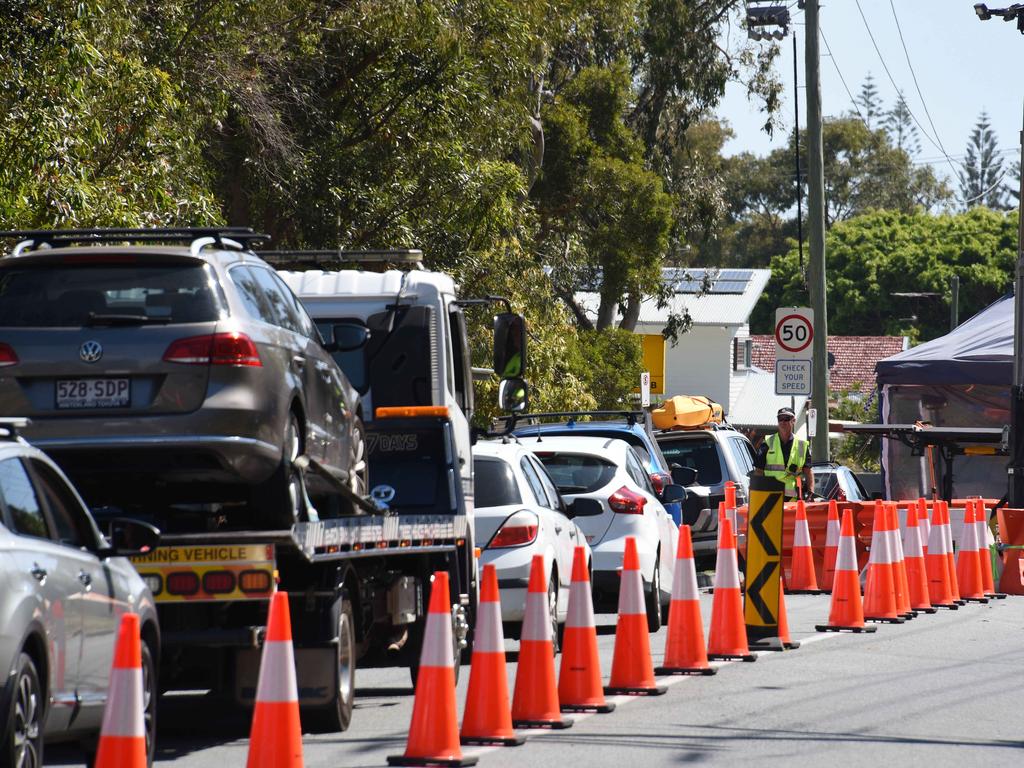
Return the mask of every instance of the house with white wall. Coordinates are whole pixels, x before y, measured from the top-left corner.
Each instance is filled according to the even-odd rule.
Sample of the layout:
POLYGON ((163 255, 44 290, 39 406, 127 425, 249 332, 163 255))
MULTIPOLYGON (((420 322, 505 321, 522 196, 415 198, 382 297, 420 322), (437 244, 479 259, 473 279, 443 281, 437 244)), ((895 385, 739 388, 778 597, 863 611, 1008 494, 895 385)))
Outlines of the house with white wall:
MULTIPOLYGON (((753 367, 751 357, 752 348, 746 341, 749 337, 749 318, 770 277, 769 269, 747 269, 663 268, 663 280, 674 289, 667 307, 658 308, 655 298, 643 301, 635 333, 642 335, 645 365, 651 373, 652 399, 680 394, 708 396, 722 405, 729 420, 738 426, 744 426, 743 421, 730 417, 751 410, 759 416, 766 408, 772 420, 778 407, 790 404, 788 397, 775 399, 773 374, 753 367), (671 313, 689 313, 693 326, 673 344, 661 336, 671 313), (751 400, 752 409, 741 407, 746 400, 751 400)), ((576 300, 590 316, 596 318, 600 299, 596 292, 576 293, 576 300)))

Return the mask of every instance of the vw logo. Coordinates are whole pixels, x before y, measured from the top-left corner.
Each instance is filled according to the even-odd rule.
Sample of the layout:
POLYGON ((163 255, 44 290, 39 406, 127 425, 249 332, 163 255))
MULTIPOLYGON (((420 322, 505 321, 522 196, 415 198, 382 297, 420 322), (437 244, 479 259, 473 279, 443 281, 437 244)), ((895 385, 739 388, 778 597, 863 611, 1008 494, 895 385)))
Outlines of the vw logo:
POLYGON ((101 359, 103 352, 102 345, 97 341, 92 340, 84 342, 81 346, 79 353, 81 360, 87 363, 95 363, 101 359))

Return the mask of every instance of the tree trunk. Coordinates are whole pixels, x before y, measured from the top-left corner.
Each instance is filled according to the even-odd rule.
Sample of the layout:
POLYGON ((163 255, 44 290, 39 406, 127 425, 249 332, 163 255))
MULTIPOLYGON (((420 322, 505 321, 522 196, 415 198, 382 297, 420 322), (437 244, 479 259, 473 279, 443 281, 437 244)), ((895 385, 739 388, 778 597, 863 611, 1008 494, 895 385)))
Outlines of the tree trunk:
POLYGON ((602 294, 598 312, 598 318, 596 327, 598 331, 606 330, 612 326, 614 322, 618 301, 612 297, 602 294))
POLYGON ((630 332, 635 332, 636 326, 639 320, 640 312, 642 301, 642 297, 632 292, 628 295, 628 299, 622 320, 619 327, 630 332))

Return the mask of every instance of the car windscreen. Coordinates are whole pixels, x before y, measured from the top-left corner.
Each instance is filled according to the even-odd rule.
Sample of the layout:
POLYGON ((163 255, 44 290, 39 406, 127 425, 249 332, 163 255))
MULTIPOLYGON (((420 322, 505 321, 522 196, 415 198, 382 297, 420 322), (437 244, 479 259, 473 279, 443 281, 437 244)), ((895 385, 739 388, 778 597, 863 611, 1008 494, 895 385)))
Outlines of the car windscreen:
POLYGON ((216 283, 205 264, 195 261, 167 263, 140 263, 134 260, 114 264, 112 258, 104 261, 67 264, 49 262, 22 266, 16 264, 0 268, 0 327, 75 327, 110 324, 165 324, 215 321, 221 316, 218 295, 213 287, 216 283))
POLYGON ((541 460, 558 489, 563 494, 589 493, 597 490, 608 484, 616 473, 616 464, 595 456, 578 454, 537 452, 537 457, 541 460))
POLYGON ((722 482, 722 474, 717 447, 713 439, 705 438, 696 438, 694 439, 679 439, 661 442, 660 447, 670 467, 674 464, 697 470, 697 485, 712 486, 722 482))
POLYGON ((511 467, 504 461, 497 458, 479 457, 474 460, 474 469, 475 507, 484 508, 518 504, 523 502, 511 467))

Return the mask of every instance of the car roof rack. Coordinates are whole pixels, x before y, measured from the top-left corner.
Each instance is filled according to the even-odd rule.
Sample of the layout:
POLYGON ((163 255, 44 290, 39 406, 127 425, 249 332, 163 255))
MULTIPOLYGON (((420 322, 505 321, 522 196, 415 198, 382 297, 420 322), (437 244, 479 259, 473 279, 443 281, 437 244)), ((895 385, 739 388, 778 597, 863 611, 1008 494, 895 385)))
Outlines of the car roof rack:
POLYGON ((418 249, 392 249, 346 250, 341 248, 332 250, 261 250, 256 252, 258 256, 276 268, 300 270, 313 269, 336 269, 344 265, 361 265, 372 266, 393 265, 416 269, 423 269, 423 252, 418 249))
POLYGON ((22 417, 5 417, 0 419, 0 439, 13 440, 17 440, 19 436, 17 431, 25 429, 31 423, 30 419, 22 417))
POLYGON ((10 255, 17 256, 30 251, 87 243, 195 243, 200 240, 207 240, 196 251, 209 244, 215 244, 222 247, 249 248, 252 243, 271 240, 269 235, 258 233, 249 227, 180 227, 176 228, 95 228, 39 230, 16 230, 0 231, 0 238, 15 239, 19 241, 10 255))
MULTIPOLYGON (((612 417, 616 420, 622 420, 631 426, 644 421, 646 412, 641 410, 636 411, 622 410, 593 410, 589 411, 571 411, 515 414, 496 417, 500 420, 512 420, 514 429, 517 423, 533 419, 538 420, 544 420, 563 419, 570 423, 576 423, 580 417, 612 417)), ((614 419, 604 419, 604 421, 610 421, 614 419)))

